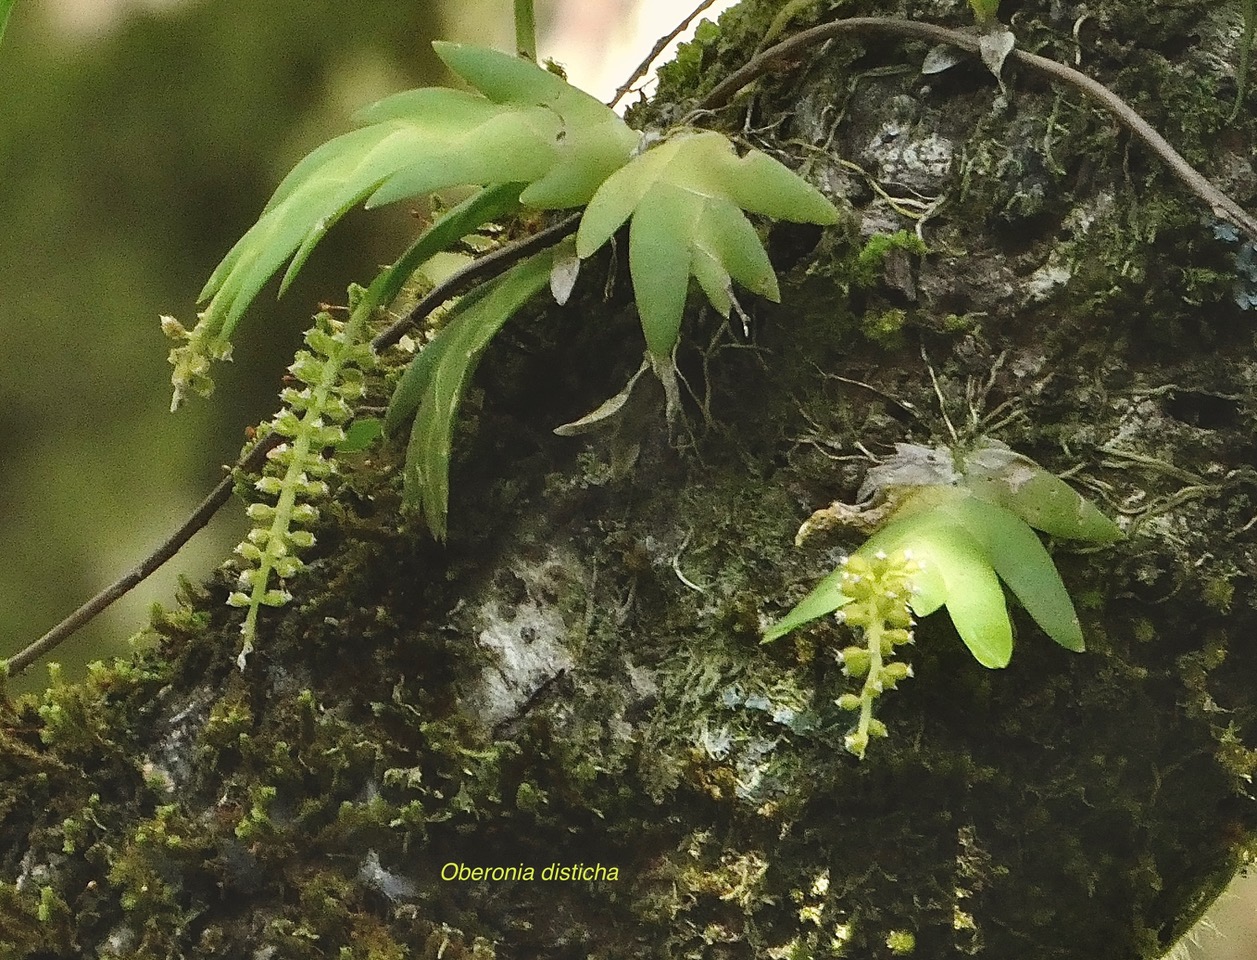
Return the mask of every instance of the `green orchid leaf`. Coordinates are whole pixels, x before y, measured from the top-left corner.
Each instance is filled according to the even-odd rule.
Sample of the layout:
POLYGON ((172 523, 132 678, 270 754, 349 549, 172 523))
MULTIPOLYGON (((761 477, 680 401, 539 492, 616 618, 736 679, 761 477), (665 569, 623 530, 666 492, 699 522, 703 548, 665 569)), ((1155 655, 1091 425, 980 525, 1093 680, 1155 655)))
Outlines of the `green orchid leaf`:
POLYGON ((408 116, 384 119, 325 144, 294 170, 256 224, 239 240, 203 288, 200 300, 210 299, 206 318, 221 318, 222 336, 230 336, 243 311, 274 272, 291 257, 280 292, 291 282, 316 244, 342 215, 368 197, 384 202, 460 185, 533 180, 543 174, 554 157, 547 141, 558 133, 558 119, 538 108, 531 117, 465 92, 431 89, 401 95, 414 112, 408 116))
POLYGON ((936 565, 946 591, 946 608, 960 637, 978 662, 988 668, 996 669, 1006 667, 1011 658, 1013 637, 1002 588, 994 570, 978 544, 959 526, 928 532, 914 542, 914 549, 920 551, 920 561, 925 565, 936 565))
POLYGON ((715 308, 727 318, 733 306, 731 280, 768 299, 779 300, 776 277, 763 246, 743 210, 776 218, 825 224, 837 223, 838 211, 824 196, 779 162, 755 150, 739 159, 729 139, 715 131, 678 135, 643 153, 606 179, 590 201, 577 236, 577 256, 591 257, 630 218, 630 266, 638 307, 649 350, 656 359, 668 357, 679 333, 690 275, 694 275, 715 308))
POLYGON ((1008 664, 1012 650, 1012 632, 1003 593, 992 562, 978 537, 940 505, 902 515, 898 514, 856 551, 856 555, 870 556, 904 550, 921 568, 914 577, 914 593, 909 604, 918 616, 928 616, 944 604, 959 634, 978 662, 989 668, 1002 668, 1008 664))
POLYGON ((842 591, 842 569, 839 568, 824 578, 784 617, 765 630, 763 642, 767 643, 776 640, 806 623, 824 616, 837 610, 851 601, 842 591))
MULTIPOLYGON (((931 510, 913 514, 886 525, 855 552, 866 557, 903 550, 922 566, 914 578, 914 593, 909 602, 917 616, 928 616, 944 604, 959 635, 979 663, 989 668, 1003 668, 1012 659, 1012 631, 1001 586, 990 561, 978 541, 960 525, 939 512, 931 510)), ((851 601, 843 594, 840 569, 824 579, 805 599, 765 633, 765 640, 774 640, 804 623, 837 609, 851 601)))
POLYGON ((0 42, 2 42, 10 15, 15 4, 16 0, 0 0, 0 42))
MULTIPOLYGON (((856 552, 868 555, 878 550, 889 552, 903 548, 918 553, 923 549, 917 533, 927 529, 946 535, 948 530, 959 530, 979 547, 986 563, 1010 589, 1040 627, 1061 646, 1080 653, 1084 648, 1083 635, 1073 603, 1047 550, 1025 521, 1011 511, 979 499, 964 487, 929 486, 909 497, 887 525, 856 552)), ((917 593, 911 606, 921 617, 930 614, 943 600, 951 605, 950 592, 944 587, 945 597, 939 597, 937 581, 931 581, 928 564, 917 578, 917 593)))
POLYGON ((454 339, 447 334, 456 319, 476 305, 478 301, 494 290, 492 284, 488 283, 479 286, 458 300, 453 306, 446 318, 446 324, 433 340, 422 348, 410 362, 394 390, 385 418, 385 432, 394 436, 412 421, 427 393, 433 372, 454 339))
MULTIPOLYGON (((407 450, 404 477, 404 503, 411 508, 419 506, 433 536, 442 540, 446 537, 449 488, 449 472, 455 415, 484 349, 508 319, 547 285, 556 254, 548 250, 520 263, 499 278, 483 286, 479 297, 464 297, 455 316, 428 347, 421 351, 412 365, 420 364, 424 371, 416 378, 423 387, 407 450)), ((402 392, 404 384, 399 384, 394 403, 402 392)), ((407 387, 407 396, 414 392, 414 384, 407 387)))
MULTIPOLYGON (((842 591, 842 567, 824 578, 783 618, 765 630, 764 642, 775 640, 804 624, 839 609, 851 601, 842 591)), ((870 559, 880 553, 888 554, 907 549, 911 558, 920 559, 916 551, 918 532, 923 526, 916 517, 930 518, 928 513, 911 509, 896 514, 897 520, 882 527, 854 552, 870 559)), ((914 578, 914 594, 911 604, 916 615, 926 616, 941 607, 947 599, 946 587, 937 566, 923 565, 914 578)))
POLYGON ((416 271, 433 257, 451 248, 462 238, 472 233, 485 224, 516 213, 520 208, 518 197, 520 184, 509 183, 483 189, 445 212, 424 231, 398 259, 377 278, 381 282, 372 307, 386 305, 397 298, 405 284, 416 271))
MULTIPOLYGON (((210 277, 198 299, 211 299, 206 317, 218 319, 224 336, 230 336, 241 314, 269 278, 285 261, 293 258, 282 287, 289 284, 317 242, 344 213, 382 188, 394 176, 417 169, 428 174, 425 183, 415 183, 415 194, 467 183, 526 181, 544 171, 544 159, 530 149, 530 160, 516 165, 487 162, 463 141, 464 130, 481 131, 506 110, 472 94, 431 88, 389 98, 408 101, 412 114, 384 118, 365 128, 342 135, 315 150, 286 177, 256 223, 231 249, 210 277)), ((518 124, 497 124, 491 146, 518 150, 522 144, 534 145, 518 124)))
POLYGON ((434 89, 414 91, 398 96, 414 103, 402 117, 377 121, 365 130, 390 130, 390 139, 380 141, 353 174, 385 174, 372 183, 364 177, 356 182, 362 188, 343 195, 350 208, 363 197, 369 209, 463 184, 487 184, 506 181, 531 182, 543 176, 557 160, 554 144, 563 134, 559 117, 543 108, 520 108, 494 104, 481 97, 459 91, 434 89), (446 115, 446 123, 437 126, 426 119, 440 111, 446 115), (468 109, 456 112, 451 108, 460 103, 468 109))
MULTIPOLYGON (((1108 542, 1122 536, 1115 524, 1058 478, 996 440, 959 456, 946 449, 898 444, 896 455, 869 472, 860 496, 894 496, 891 517, 855 553, 868 559, 902 550, 920 563, 910 604, 917 616, 927 616, 945 604, 960 635, 978 661, 989 667, 1005 667, 1012 655, 1012 633, 1000 581, 1008 587, 1039 626, 1058 644, 1077 653, 1085 649, 1077 612, 1056 567, 1032 526, 1057 536, 1108 542)), ((825 578, 801 603, 765 632, 766 640, 774 639, 851 601, 842 594, 842 570, 825 578)))
POLYGON ((360 452, 368 448, 378 440, 383 434, 383 422, 378 418, 361 418, 353 421, 345 430, 345 439, 336 445, 337 454, 348 454, 360 452))
POLYGON ((713 200, 707 204, 693 239, 694 260, 692 265, 695 275, 708 298, 721 314, 728 318, 732 304, 731 280, 735 280, 746 289, 775 302, 780 300, 776 273, 752 224, 735 204, 713 200))
POLYGON ((1015 513, 1033 527, 1058 537, 1099 542, 1113 542, 1123 537, 1120 528, 1089 501, 1074 491, 1069 485, 1028 458, 992 440, 989 445, 965 457, 963 484, 979 498, 1015 513))
POLYGON ((959 635, 979 663, 989 668, 1003 668, 1011 659, 1013 637, 1003 593, 991 560, 976 537, 941 510, 931 510, 891 522, 884 530, 885 536, 879 546, 872 537, 857 553, 866 555, 872 550, 903 549, 921 565, 921 571, 916 578, 916 592, 909 602, 917 616, 926 616, 935 611, 942 600, 959 635))
POLYGON ((689 192, 664 183, 653 186, 635 214, 629 241, 630 271, 643 330, 650 352, 657 357, 668 357, 679 334, 691 269, 693 223, 702 215, 702 200, 689 192))
POLYGON ((496 50, 446 41, 435 41, 432 48, 449 68, 494 103, 522 105, 527 104, 548 106, 564 117, 580 121, 601 118, 612 111, 594 97, 575 87, 558 75, 530 60, 496 50))
MULTIPOLYGON (((880 553, 891 554, 899 550, 907 550, 910 556, 919 559, 914 552, 916 535, 921 526, 918 517, 930 517, 929 508, 939 503, 939 490, 946 496, 954 495, 949 488, 927 487, 906 499, 891 522, 881 527, 856 550, 855 554, 871 558, 880 553)), ((824 578, 783 618, 765 630, 764 642, 775 640, 805 623, 831 613, 851 601, 842 591, 842 569, 839 568, 824 578)), ((928 616, 946 602, 946 588, 937 567, 923 566, 914 579, 913 611, 920 616, 928 616)))
POLYGON ((731 148, 718 153, 708 148, 714 165, 707 175, 723 189, 723 193, 734 203, 746 211, 775 219, 829 225, 839 222, 839 211, 827 198, 783 164, 761 152, 753 150, 738 159, 731 148))
POLYGON ((542 209, 562 209, 586 204, 606 177, 625 164, 641 137, 605 104, 545 69, 519 57, 472 46, 438 42, 433 46, 446 64, 493 102, 516 106, 540 106, 555 114, 561 122, 557 160, 544 175, 522 192, 520 199, 525 205, 542 209))
POLYGON ((1072 601, 1050 556, 1038 537, 1022 519, 1005 509, 970 496, 963 496, 937 508, 940 513, 955 520, 980 546, 996 572, 1039 626, 1057 643, 1069 650, 1082 652, 1085 647, 1080 623, 1072 601))

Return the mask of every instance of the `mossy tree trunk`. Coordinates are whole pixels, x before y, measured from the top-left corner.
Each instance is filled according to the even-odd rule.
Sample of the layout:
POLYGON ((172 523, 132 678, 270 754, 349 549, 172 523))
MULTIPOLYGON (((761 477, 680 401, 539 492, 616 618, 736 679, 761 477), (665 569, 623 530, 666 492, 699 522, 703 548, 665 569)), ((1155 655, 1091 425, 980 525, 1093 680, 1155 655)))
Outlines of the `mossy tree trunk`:
MULTIPOLYGON (((678 363, 696 399, 670 428, 659 396, 638 396, 612 432, 579 440, 550 433, 617 391, 638 364, 641 347, 622 262, 587 266, 572 305, 516 321, 485 357, 453 469, 450 543, 440 548, 399 511, 398 450, 354 463, 320 529, 318 556, 290 606, 266 617, 248 670, 235 668, 240 615, 225 605, 226 573, 158 622, 138 655, 34 701, 5 702, 0 735, 0 957, 877 957, 914 947, 916 956, 1145 958, 1167 949, 1232 874, 1257 821, 1248 786, 1257 735, 1253 591, 1257 474, 1252 251, 1091 102, 1023 70, 1010 70, 1006 96, 979 63, 923 78, 924 45, 871 37, 826 44, 712 119, 801 169, 849 213, 837 229, 773 228, 769 247, 783 276, 783 305, 753 304, 750 340, 696 309, 678 363), (1069 477, 1128 530, 1116 547, 1052 549, 1082 616, 1089 651, 1068 654, 1020 614, 1013 664, 990 672, 969 657, 942 613, 919 624, 912 679, 878 702, 890 734, 858 762, 842 748, 849 720, 833 703, 849 686, 832 654, 851 640, 831 621, 761 646, 761 625, 785 611, 860 538, 838 530, 791 545, 799 522, 834 499, 852 501, 870 460, 901 442, 950 444, 989 435, 1069 477), (869 237, 917 228, 929 253, 866 245, 869 237), (555 880, 549 865, 613 868, 614 879, 555 880), (448 880, 450 866, 516 868, 509 877, 448 880)), ((1005 8, 1021 47, 1073 63, 1115 88, 1220 186, 1251 208, 1257 200, 1251 108, 1232 122, 1239 4, 1024 1, 1005 8)), ((642 121, 683 117, 687 98, 748 58, 781 3, 748 1, 676 66, 642 121)), ((958 2, 817 2, 800 19, 896 13, 959 25, 969 18, 958 2)))

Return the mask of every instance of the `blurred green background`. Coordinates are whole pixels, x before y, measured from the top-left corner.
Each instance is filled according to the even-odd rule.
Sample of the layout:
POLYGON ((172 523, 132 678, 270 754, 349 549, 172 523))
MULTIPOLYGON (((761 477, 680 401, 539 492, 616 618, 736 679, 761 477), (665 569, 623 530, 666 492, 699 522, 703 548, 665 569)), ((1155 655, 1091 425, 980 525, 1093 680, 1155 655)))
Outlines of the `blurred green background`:
MULTIPOLYGON (((282 175, 309 149, 350 127, 355 109, 394 90, 448 79, 428 44, 438 36, 500 46, 511 37, 511 0, 334 3, 328 0, 206 0, 159 4, 18 0, 0 56, 0 515, 0 656, 15 653, 141 559, 186 516, 238 454, 246 425, 266 418, 274 408, 278 380, 318 302, 342 303, 349 281, 367 282, 416 229, 403 204, 383 212, 350 215, 315 254, 300 280, 278 304, 271 285, 242 324, 233 363, 222 367, 214 397, 169 414, 169 344, 158 330, 158 315, 171 312, 189 325, 195 320, 194 298, 214 265, 256 217, 282 175)), ((116 651, 143 624, 152 601, 172 602, 176 573, 199 578, 227 557, 243 528, 240 505, 232 504, 164 571, 54 653, 72 676, 88 661, 116 651)), ((17 686, 40 686, 47 672, 36 664, 17 686)))

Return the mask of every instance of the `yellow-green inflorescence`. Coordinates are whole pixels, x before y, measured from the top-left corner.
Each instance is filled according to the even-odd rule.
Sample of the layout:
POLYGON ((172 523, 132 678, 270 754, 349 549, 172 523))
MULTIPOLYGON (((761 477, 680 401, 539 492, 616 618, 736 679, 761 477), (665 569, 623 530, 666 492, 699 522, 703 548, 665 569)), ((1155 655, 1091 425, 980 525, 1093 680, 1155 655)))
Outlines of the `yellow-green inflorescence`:
POLYGON ((210 373, 212 361, 231 359, 231 343, 202 319, 190 332, 173 316, 163 315, 160 319, 163 333, 178 345, 171 349, 168 360, 174 368, 172 376, 173 393, 170 411, 176 412, 190 392, 207 398, 213 391, 214 386, 210 373))
POLYGON ((865 644, 846 647, 840 654, 844 674, 864 681, 859 693, 845 693, 836 702, 842 709, 860 713, 856 726, 845 738, 845 748, 862 760, 871 738, 887 736, 886 726, 872 715, 874 702, 881 693, 913 675, 910 664, 893 658, 897 648, 913 641, 913 622, 909 606, 914 578, 920 567, 908 551, 901 550, 889 555, 881 551, 870 557, 855 554, 846 558, 841 567, 842 591, 851 601, 835 614, 840 621, 860 631, 865 644))
POLYGON ((258 433, 259 442, 272 433, 285 439, 267 454, 266 466, 252 487, 261 496, 246 509, 254 527, 235 551, 240 558, 239 588, 229 595, 228 604, 248 609, 242 629, 243 643, 237 661, 242 670, 253 648, 260 609, 264 606, 279 606, 292 599, 283 582, 302 571, 304 564, 295 552, 313 546, 315 535, 307 529, 320 515, 314 502, 328 495, 328 480, 336 471, 336 462, 328 452, 346 438, 343 426, 352 416, 352 403, 363 394, 362 368, 372 361, 369 346, 359 342, 362 323, 356 313, 348 322, 339 322, 327 313, 320 313, 304 338, 309 349, 299 351, 288 372, 301 385, 287 387, 279 394, 284 406, 258 433), (272 576, 278 578, 279 586, 272 586, 272 576))

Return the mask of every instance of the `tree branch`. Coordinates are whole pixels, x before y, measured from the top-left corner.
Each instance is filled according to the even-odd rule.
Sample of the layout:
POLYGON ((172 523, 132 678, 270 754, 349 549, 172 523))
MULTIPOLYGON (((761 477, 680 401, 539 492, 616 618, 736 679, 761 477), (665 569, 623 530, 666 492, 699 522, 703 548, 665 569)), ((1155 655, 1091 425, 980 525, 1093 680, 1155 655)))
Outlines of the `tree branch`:
POLYGON ((407 330, 416 326, 442 304, 466 289, 478 280, 500 274, 509 267, 535 252, 550 246, 577 230, 581 214, 572 214, 562 220, 532 235, 505 245, 479 258, 448 277, 417 302, 406 315, 372 340, 372 348, 377 354, 397 343, 407 330))
MULTIPOLYGON (((1081 72, 1052 60, 1014 48, 1008 58, 1075 87, 1102 106, 1156 153, 1185 184, 1219 217, 1229 221, 1257 242, 1257 220, 1186 161, 1168 141, 1112 90, 1081 72)), ((979 36, 973 33, 912 20, 876 17, 858 17, 827 23, 801 32, 763 52, 716 86, 701 103, 704 109, 717 109, 728 104, 735 94, 752 81, 770 71, 780 62, 824 41, 844 34, 881 33, 951 45, 972 54, 979 54, 979 36)))
POLYGON ((536 21, 533 0, 515 0, 514 11, 517 55, 536 63, 538 58, 536 35, 536 21))

